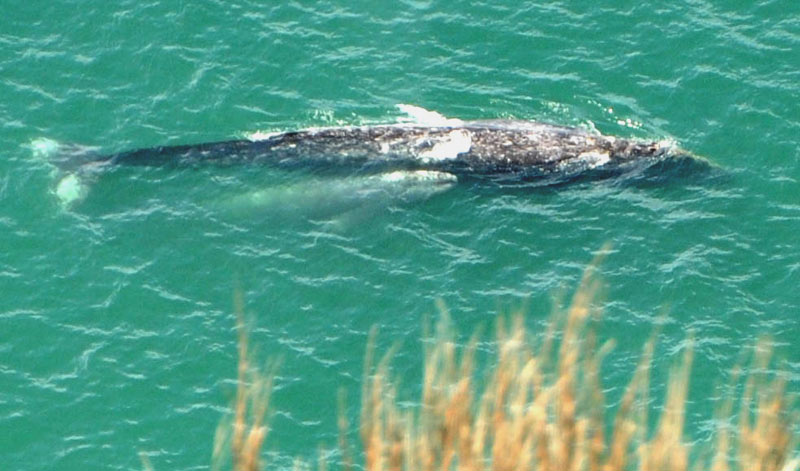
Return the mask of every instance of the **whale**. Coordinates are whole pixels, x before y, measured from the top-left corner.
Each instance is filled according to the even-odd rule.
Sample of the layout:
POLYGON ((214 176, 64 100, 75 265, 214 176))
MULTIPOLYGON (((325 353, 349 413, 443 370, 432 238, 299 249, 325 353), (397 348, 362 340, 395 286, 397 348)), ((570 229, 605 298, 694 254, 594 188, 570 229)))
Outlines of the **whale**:
POLYGON ((353 225, 389 207, 400 207, 426 200, 440 193, 448 191, 457 183, 456 177, 450 173, 424 170, 398 170, 376 174, 335 177, 309 175, 298 178, 291 178, 269 185, 249 185, 253 188, 224 193, 221 197, 213 198, 210 208, 223 217, 236 220, 266 218, 272 221, 290 221, 303 220, 323 223, 328 227, 342 228, 353 225))
POLYGON ((111 166, 190 167, 202 165, 266 164, 284 168, 300 167, 349 174, 377 174, 398 171, 426 171, 446 173, 458 178, 480 178, 501 181, 528 181, 545 178, 563 179, 589 172, 617 173, 626 169, 659 162, 672 156, 686 154, 673 141, 625 138, 602 134, 581 128, 526 120, 481 120, 463 121, 410 105, 398 105, 401 111, 411 117, 411 121, 383 124, 310 128, 278 132, 254 133, 244 138, 212 142, 149 147, 102 155, 88 148, 61 148, 53 162, 63 171, 55 192, 62 201, 68 202, 86 196, 86 175, 94 175, 111 166))

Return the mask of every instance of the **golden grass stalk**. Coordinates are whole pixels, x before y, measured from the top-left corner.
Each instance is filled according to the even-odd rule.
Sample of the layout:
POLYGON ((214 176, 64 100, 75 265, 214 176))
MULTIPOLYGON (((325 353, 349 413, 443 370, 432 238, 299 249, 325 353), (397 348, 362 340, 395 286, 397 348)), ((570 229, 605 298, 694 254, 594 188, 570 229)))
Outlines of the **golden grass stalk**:
MULTIPOLYGON (((643 353, 617 408, 610 435, 606 433, 606 405, 600 378, 603 357, 612 347, 611 341, 599 346, 591 322, 601 316, 594 303, 602 286, 592 272, 597 260, 586 271, 568 309, 553 316, 539 348, 533 348, 521 314, 498 320, 496 332, 497 357, 481 378, 475 372, 476 334, 464 348, 457 347, 449 313, 440 302, 441 317, 433 337, 425 346, 422 390, 418 408, 401 408, 397 402, 398 389, 389 378, 390 352, 375 365, 375 328, 371 331, 364 363, 360 427, 365 471, 623 471, 684 471, 690 468, 690 456, 703 456, 699 450, 690 450, 683 436, 693 351, 691 338, 670 373, 664 407, 652 432, 648 420, 650 367, 655 347, 655 333, 645 344, 643 353)), ((785 380, 766 374, 772 350, 764 339, 756 345, 754 360, 740 400, 736 438, 729 424, 734 402, 732 393, 719 407, 717 436, 709 463, 696 457, 693 470, 800 471, 800 458, 793 456, 798 446, 793 432, 785 380)), ((223 422, 217 430, 211 469, 260 470, 260 452, 268 431, 264 420, 272 386, 272 374, 263 374, 251 365, 240 296, 235 297, 239 356, 236 394, 231 421, 223 422)), ((344 470, 349 471, 355 466, 345 438, 349 424, 344 411, 344 396, 340 394, 339 442, 344 470)), ((321 452, 319 470, 328 469, 321 452)), ((145 469, 153 469, 143 455, 145 469)))
POLYGON ((235 311, 237 316, 238 350, 237 384, 232 419, 221 423, 216 432, 212 457, 212 469, 221 470, 230 457, 232 471, 256 471, 261 469, 260 456, 262 447, 267 435, 268 429, 265 419, 272 389, 273 375, 271 371, 265 374, 250 363, 249 344, 243 317, 243 303, 241 295, 238 291, 234 298, 235 311))
MULTIPOLYGON (((458 354, 448 312, 441 306, 441 318, 432 341, 426 344, 421 398, 417 410, 397 407, 397 389, 389 378, 388 355, 374 366, 374 330, 367 351, 362 395, 361 432, 366 471, 432 471, 436 470, 491 471, 615 471, 633 469, 652 471, 682 471, 690 468, 690 448, 684 440, 684 425, 693 351, 691 337, 670 375, 664 405, 655 430, 649 431, 648 412, 649 369, 654 350, 655 335, 645 345, 643 354, 617 409, 610 436, 605 433, 605 400, 600 380, 602 359, 611 347, 610 343, 598 346, 590 321, 601 314, 592 304, 601 287, 590 267, 586 272, 568 310, 553 319, 540 349, 533 349, 521 315, 513 316, 509 325, 501 318, 497 325, 497 358, 484 377, 476 380, 474 365, 476 337, 458 354), (552 349, 557 331, 563 332, 556 353, 552 349)), ((790 427, 784 381, 778 379, 768 383, 758 375, 749 376, 739 410, 738 443, 731 447, 730 431, 721 423, 714 454, 708 464, 697 458, 694 468, 728 471, 732 463, 735 470, 786 471, 798 469, 798 461, 789 459, 796 446, 790 427)), ((768 353, 756 354, 755 370, 766 369, 768 353)), ((731 415, 731 401, 721 407, 722 414, 731 415)), ((759 343, 758 352, 769 351, 759 343)))

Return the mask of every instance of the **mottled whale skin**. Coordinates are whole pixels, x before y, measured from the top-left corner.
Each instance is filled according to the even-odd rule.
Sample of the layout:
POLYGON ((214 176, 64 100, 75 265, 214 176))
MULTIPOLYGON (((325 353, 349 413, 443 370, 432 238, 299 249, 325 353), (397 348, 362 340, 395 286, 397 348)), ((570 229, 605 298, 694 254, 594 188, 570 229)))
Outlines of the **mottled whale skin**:
POLYGON ((181 166, 209 162, 222 163, 257 162, 280 165, 315 164, 335 167, 384 169, 391 168, 444 171, 457 175, 489 175, 533 177, 562 173, 574 173, 599 167, 613 168, 641 160, 662 159, 674 149, 668 142, 617 138, 588 132, 582 129, 528 121, 494 120, 460 122, 443 125, 404 124, 319 128, 256 136, 254 138, 188 145, 168 146, 141 149, 97 157, 91 164, 163 166, 181 166))
POLYGON ((629 169, 646 168, 669 157, 682 157, 689 155, 670 142, 608 136, 578 128, 523 120, 489 120, 467 121, 446 118, 438 113, 410 105, 401 104, 396 106, 413 121, 391 124, 314 128, 268 134, 256 133, 249 138, 197 144, 152 147, 104 155, 81 146, 63 146, 46 139, 33 143, 34 154, 46 155, 62 174, 53 191, 66 206, 81 199, 88 193, 88 184, 103 169, 114 166, 144 166, 191 167, 204 164, 225 165, 243 163, 259 163, 289 168, 311 168, 321 173, 327 172, 347 176, 365 176, 396 172, 413 182, 415 172, 445 172, 459 180, 472 177, 511 183, 537 181, 536 185, 558 183, 585 175, 593 177, 616 175, 629 169))

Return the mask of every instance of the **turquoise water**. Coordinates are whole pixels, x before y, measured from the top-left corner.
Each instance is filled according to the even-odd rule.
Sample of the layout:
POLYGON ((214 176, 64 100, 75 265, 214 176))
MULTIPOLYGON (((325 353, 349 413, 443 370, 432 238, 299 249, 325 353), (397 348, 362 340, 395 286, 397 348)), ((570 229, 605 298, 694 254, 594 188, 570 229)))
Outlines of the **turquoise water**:
POLYGON ((443 298, 462 334, 492 323, 499 314, 527 304, 530 326, 543 325, 559 289, 574 287, 595 252, 607 241, 614 246, 600 270, 607 285, 602 337, 618 339, 604 366, 608 398, 616 402, 660 313, 668 311, 654 363, 653 398, 662 395, 666 373, 686 344, 687 330, 696 333, 696 352, 687 436, 707 444, 716 387, 759 332, 772 334, 791 392, 800 387, 800 250, 797 234, 800 230, 800 3, 786 0, 748 2, 691 0, 662 7, 627 1, 605 4, 594 2, 291 2, 275 6, 253 1, 7 2, 0 23, 0 461, 4 469, 141 469, 138 453, 146 453, 157 470, 207 468, 214 431, 233 396, 236 355, 232 297, 237 286, 243 290, 258 358, 281 358, 267 448, 269 464, 287 468, 297 456, 313 461, 318 445, 336 445, 336 388, 346 389, 352 422, 356 421, 363 353, 370 326, 380 327, 379 349, 401 340, 395 366, 411 399, 420 374, 422 324, 443 298), (533 190, 468 183, 426 198, 353 199, 312 191, 324 184, 311 175, 265 168, 117 169, 98 177, 85 200, 65 211, 53 193, 56 179, 48 163, 35 157, 29 143, 40 138, 97 147, 104 153, 149 146, 231 139, 256 131, 398 121, 402 102, 463 119, 520 118, 580 126, 615 135, 675 140, 715 164, 713 168, 673 172, 665 178, 604 180, 533 190), (229 205, 260 191, 272 196, 249 206, 229 205), (288 212, 282 202, 298 200, 288 212))

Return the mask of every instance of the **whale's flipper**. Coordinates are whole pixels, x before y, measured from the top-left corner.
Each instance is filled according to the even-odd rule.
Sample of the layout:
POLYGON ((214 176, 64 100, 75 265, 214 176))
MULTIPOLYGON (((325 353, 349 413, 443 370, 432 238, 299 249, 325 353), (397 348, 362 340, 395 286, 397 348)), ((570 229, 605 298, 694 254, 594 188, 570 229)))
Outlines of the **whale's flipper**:
POLYGON ((79 173, 69 173, 62 177, 58 182, 53 190, 54 193, 63 207, 67 208, 83 200, 88 195, 89 187, 79 173))

